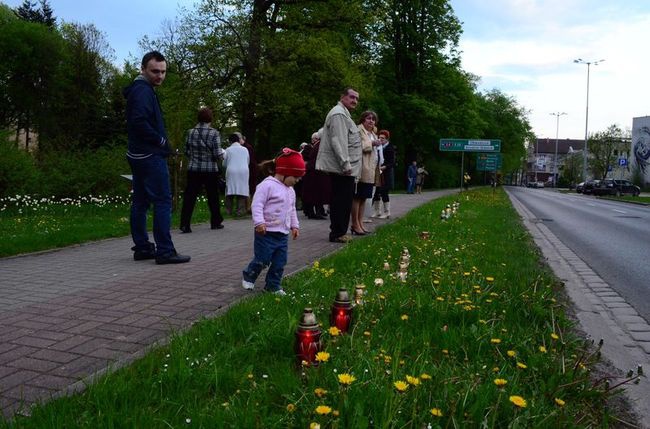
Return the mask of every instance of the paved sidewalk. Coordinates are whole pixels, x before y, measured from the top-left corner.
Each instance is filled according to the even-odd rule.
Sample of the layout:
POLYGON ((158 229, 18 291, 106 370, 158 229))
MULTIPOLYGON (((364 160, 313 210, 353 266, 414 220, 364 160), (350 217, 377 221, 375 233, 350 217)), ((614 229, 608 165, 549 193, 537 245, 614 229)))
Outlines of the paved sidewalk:
MULTIPOLYGON (((133 262, 130 237, 100 241, 43 253, 0 259, 0 407, 6 417, 18 412, 28 413, 30 404, 73 391, 82 390, 86 381, 110 369, 116 369, 143 355, 153 345, 165 342, 171 330, 185 329, 203 316, 211 317, 250 293, 241 288, 241 271, 252 256, 253 231, 250 218, 238 220, 226 220, 224 230, 210 230, 209 224, 193 225, 191 234, 180 234, 173 230, 173 239, 180 253, 192 255, 191 263, 159 266, 152 261, 133 262)), ((285 273, 292 273, 309 266, 314 261, 345 245, 328 242, 329 220, 308 220, 301 215, 301 236, 297 241, 290 241, 289 260, 285 273)), ((391 195, 392 220, 401 217, 411 209, 436 198, 458 192, 452 189, 413 195, 391 195)), ((377 220, 369 226, 373 229, 388 222, 377 220)))

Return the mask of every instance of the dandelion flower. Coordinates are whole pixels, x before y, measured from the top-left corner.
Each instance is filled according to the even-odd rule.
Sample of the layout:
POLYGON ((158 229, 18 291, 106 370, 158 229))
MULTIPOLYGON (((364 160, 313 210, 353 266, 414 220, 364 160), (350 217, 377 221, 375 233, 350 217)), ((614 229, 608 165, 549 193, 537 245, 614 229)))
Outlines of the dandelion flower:
POLYGON ((352 375, 347 373, 343 373, 338 375, 338 380, 340 384, 346 385, 350 385, 357 379, 352 375))
POLYGON ((415 377, 407 375, 406 378, 408 383, 414 386, 418 386, 420 383, 420 379, 417 377, 415 377))
POLYGON ((489 276, 485 278, 487 282, 492 282, 494 281, 494 277, 489 276))
POLYGON ((559 338, 559 336, 555 333, 551 333, 551 338, 555 340, 558 340, 559 338))
POLYGON ((401 317, 401 320, 408 320, 409 316, 405 314, 404 313, 401 317))
POLYGON ((309 428, 312 429, 321 429, 321 428, 320 424, 315 422, 311 422, 309 428))
POLYGON ((554 398, 555 403, 559 406, 562 407, 565 405, 565 401, 559 398, 554 398))
POLYGON ((509 397, 510 402, 511 402, 516 406, 520 408, 525 408, 527 407, 527 403, 525 399, 520 396, 514 395, 513 395, 509 397))
POLYGON ((332 414, 334 417, 338 417, 340 413, 339 412, 338 410, 334 410, 333 409, 332 414))
POLYGON ((429 374, 425 373, 424 373, 420 375, 420 379, 423 380, 430 380, 432 378, 429 374))
POLYGON ((448 355, 449 353, 450 352, 446 349, 443 349, 442 352, 443 354, 448 355))
POLYGON ((365 336, 369 336, 367 337, 371 336, 371 333, 368 331, 364 331, 363 334, 365 336))
POLYGON ((324 397, 328 392, 328 391, 324 389, 319 387, 314 390, 314 393, 320 398, 324 397))
POLYGON ((505 386, 508 382, 507 380, 499 378, 498 378, 494 380, 494 384, 498 387, 500 388, 505 386))
POLYGON ((340 330, 335 326, 329 328, 329 334, 333 336, 337 336, 340 335, 340 330))
POLYGON ((327 352, 325 352, 321 351, 316 354, 315 358, 317 362, 326 362, 329 360, 330 354, 327 352))
POLYGON ((497 338, 493 338, 489 341, 493 344, 499 344, 501 343, 501 339, 497 338))
POLYGON ((316 413, 320 415, 326 415, 331 413, 332 409, 331 407, 323 405, 321 405, 315 408, 316 413))
POLYGON ((512 350, 508 350, 507 353, 508 356, 511 357, 515 357, 517 353, 515 352, 517 351, 512 350))
POLYGON ((547 350, 545 346, 539 346, 539 351, 542 353, 547 353, 547 350))
POLYGON ((394 386, 398 392, 405 392, 408 388, 409 387, 407 383, 401 380, 397 380, 399 381, 394 382, 394 386))
POLYGON ((518 368, 523 369, 527 369, 527 365, 523 364, 525 363, 517 362, 517 364, 516 364, 518 368))
POLYGON ((296 410, 296 408, 295 404, 291 403, 286 406, 286 408, 287 412, 292 413, 296 410))
POLYGON ((443 415, 442 411, 440 409, 436 408, 432 408, 430 411, 431 415, 437 417, 442 417, 443 415))

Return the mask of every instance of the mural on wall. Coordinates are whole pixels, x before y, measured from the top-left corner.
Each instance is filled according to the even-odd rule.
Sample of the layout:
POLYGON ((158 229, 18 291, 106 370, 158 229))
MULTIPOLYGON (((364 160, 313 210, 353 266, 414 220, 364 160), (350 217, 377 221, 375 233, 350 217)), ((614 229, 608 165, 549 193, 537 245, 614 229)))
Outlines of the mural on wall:
POLYGON ((641 117, 633 118, 632 139, 632 152, 634 155, 634 161, 639 168, 644 177, 644 181, 646 182, 650 181, 650 116, 641 117))

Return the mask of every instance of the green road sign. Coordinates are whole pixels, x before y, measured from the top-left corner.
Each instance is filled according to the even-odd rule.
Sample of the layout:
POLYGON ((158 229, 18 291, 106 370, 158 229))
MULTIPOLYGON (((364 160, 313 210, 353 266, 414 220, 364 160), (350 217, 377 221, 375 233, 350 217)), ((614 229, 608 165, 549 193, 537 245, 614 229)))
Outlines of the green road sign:
POLYGON ((501 141, 499 140, 464 139, 440 139, 440 151, 450 151, 473 152, 500 152, 501 141))
POLYGON ((496 171, 501 169, 502 165, 502 159, 500 153, 478 153, 476 158, 478 171, 496 171))

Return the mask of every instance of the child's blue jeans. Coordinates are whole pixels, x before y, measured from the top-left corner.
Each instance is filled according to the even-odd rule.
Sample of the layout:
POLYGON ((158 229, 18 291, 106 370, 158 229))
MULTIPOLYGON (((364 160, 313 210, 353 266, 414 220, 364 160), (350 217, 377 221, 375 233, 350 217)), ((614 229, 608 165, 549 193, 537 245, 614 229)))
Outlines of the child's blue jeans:
POLYGON ((269 266, 265 280, 266 283, 265 288, 268 292, 273 292, 281 289, 281 280, 288 257, 288 235, 280 232, 266 232, 264 235, 256 233, 254 235, 254 258, 243 272, 243 279, 253 284, 263 269, 269 266))

